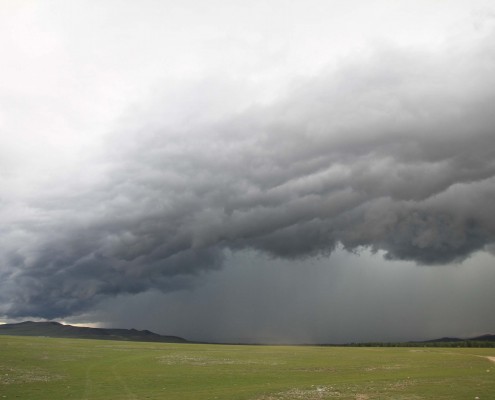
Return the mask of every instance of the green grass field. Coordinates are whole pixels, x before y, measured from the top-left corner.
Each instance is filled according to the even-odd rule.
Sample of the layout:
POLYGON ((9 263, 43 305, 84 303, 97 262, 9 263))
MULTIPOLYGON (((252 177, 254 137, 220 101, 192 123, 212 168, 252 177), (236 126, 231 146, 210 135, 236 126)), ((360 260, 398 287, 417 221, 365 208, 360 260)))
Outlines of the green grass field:
POLYGON ((389 348, 356 348, 293 346, 245 346, 147 343, 1 336, 0 341, 0 399, 104 399, 108 400, 143 399, 241 399, 264 400, 301 399, 353 399, 357 400, 376 399, 495 399, 495 364, 483 356, 495 356, 495 349, 389 348))

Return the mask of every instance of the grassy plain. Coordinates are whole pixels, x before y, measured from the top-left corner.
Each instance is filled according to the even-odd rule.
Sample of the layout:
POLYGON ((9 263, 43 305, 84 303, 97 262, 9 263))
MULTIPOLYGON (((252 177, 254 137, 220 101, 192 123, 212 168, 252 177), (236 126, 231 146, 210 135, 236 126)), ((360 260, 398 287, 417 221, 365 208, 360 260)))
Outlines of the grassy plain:
POLYGON ((41 400, 76 399, 80 400, 191 399, 244 399, 248 400, 337 399, 369 400, 380 399, 408 400, 429 399, 495 399, 495 364, 483 356, 495 356, 495 349, 389 348, 316 347, 304 346, 246 346, 148 343, 2 336, 0 340, 0 399, 34 399, 41 400))

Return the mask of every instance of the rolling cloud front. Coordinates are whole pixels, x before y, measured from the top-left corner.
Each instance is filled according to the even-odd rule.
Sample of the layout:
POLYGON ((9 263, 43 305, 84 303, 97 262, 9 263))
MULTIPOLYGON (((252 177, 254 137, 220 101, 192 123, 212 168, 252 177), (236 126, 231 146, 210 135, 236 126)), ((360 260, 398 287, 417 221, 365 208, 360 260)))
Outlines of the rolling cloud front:
MULTIPOLYGON (((495 112, 495 29, 487 28, 472 34, 452 37, 433 48, 376 42, 365 51, 342 59, 336 66, 319 68, 316 74, 295 77, 271 98, 250 102, 252 86, 243 79, 206 74, 182 84, 159 84, 143 98, 124 109, 95 148, 70 167, 57 164, 54 173, 45 179, 24 178, 17 160, 5 159, 6 185, 0 196, 0 314, 9 319, 36 318, 76 318, 83 315, 129 324, 120 310, 128 310, 136 318, 147 307, 140 298, 156 304, 168 296, 203 324, 194 325, 193 339, 216 338, 208 324, 223 325, 215 310, 229 300, 225 293, 229 280, 242 281, 267 301, 266 308, 282 309, 299 290, 310 292, 312 284, 304 278, 306 265, 317 264, 317 280, 326 274, 325 259, 352 265, 352 253, 363 254, 362 259, 399 270, 405 261, 404 276, 417 274, 426 268, 461 269, 473 256, 491 260, 495 239, 495 112), (270 306, 268 290, 261 282, 301 282, 301 288, 296 287, 270 306), (190 306, 196 292, 213 308, 190 306), (22 187, 23 178, 37 182, 22 187), (105 306, 107 315, 97 314, 105 306)), ((271 315, 258 303, 259 318, 244 316, 253 329, 271 315)), ((299 305, 295 313, 305 322, 305 309, 319 309, 310 294, 312 305, 299 305)), ((233 336, 247 338, 242 322, 231 328, 233 336)), ((345 304, 349 300, 335 285, 327 284, 329 289, 345 304)), ((325 340, 296 334, 285 339, 325 340)), ((356 275, 356 267, 349 266, 342 274, 356 275)), ((178 312, 173 319, 179 326, 185 317, 178 312)), ((174 312, 168 304, 162 304, 171 319, 174 312)), ((355 278, 361 294, 367 285, 355 278)), ((377 285, 370 272, 369 285, 377 285)), ((287 332, 293 325, 280 323, 287 332)), ((321 309, 314 318, 324 319, 321 309)), ((370 328, 374 338, 381 333, 370 328)), ((401 298, 398 287, 393 298, 401 298)))

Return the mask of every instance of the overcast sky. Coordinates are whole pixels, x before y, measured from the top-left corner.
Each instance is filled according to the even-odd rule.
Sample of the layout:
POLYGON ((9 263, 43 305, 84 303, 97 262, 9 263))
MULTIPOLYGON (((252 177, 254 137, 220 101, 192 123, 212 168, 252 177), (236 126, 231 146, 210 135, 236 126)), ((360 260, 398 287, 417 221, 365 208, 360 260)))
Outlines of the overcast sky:
POLYGON ((145 329, 195 340, 306 343, 424 339, 442 336, 468 336, 494 332, 495 272, 495 9, 489 0, 404 1, 261 0, 165 1, 11 1, 0 3, 0 316, 2 320, 55 319, 74 323, 145 329))

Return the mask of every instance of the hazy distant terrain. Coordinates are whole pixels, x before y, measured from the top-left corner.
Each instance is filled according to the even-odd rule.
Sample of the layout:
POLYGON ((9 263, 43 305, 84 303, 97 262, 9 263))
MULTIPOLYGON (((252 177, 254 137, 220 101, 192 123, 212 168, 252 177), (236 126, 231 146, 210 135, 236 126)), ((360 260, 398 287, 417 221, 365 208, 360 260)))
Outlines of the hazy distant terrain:
MULTIPOLYGON (((186 343, 190 341, 177 336, 160 335, 147 330, 105 328, 97 328, 73 326, 52 321, 42 322, 25 321, 20 323, 8 324, 0 325, 0 335, 23 336, 36 336, 58 338, 72 338, 133 341, 175 343, 186 343)), ((423 341, 411 342, 381 342, 353 343, 343 344, 343 346, 368 346, 372 347, 393 346, 397 346, 412 347, 417 346, 440 347, 495 347, 495 335, 487 334, 485 335, 468 338, 460 338, 446 337, 423 341)), ((329 343, 320 343, 326 345, 329 343)))
POLYGON ((101 328, 79 327, 61 324, 57 322, 37 322, 28 321, 20 323, 0 325, 0 335, 27 336, 43 336, 57 338, 75 338, 92 339, 155 342, 180 343, 188 342, 184 339, 176 336, 165 336, 154 333, 147 330, 123 329, 109 329, 101 328))

